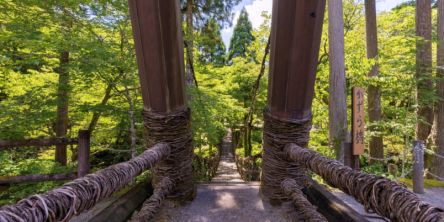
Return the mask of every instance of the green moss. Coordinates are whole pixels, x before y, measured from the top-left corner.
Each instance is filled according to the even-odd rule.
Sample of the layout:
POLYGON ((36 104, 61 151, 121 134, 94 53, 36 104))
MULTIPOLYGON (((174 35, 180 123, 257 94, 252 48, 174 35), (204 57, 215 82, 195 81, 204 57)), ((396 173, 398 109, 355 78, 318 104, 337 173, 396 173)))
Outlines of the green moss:
MULTIPOLYGON (((440 181, 431 179, 425 179, 424 182, 424 187, 426 188, 437 187, 444 188, 444 181, 440 181)), ((398 181, 399 182, 404 184, 411 188, 413 187, 413 183, 412 179, 404 178, 399 178, 398 181)))

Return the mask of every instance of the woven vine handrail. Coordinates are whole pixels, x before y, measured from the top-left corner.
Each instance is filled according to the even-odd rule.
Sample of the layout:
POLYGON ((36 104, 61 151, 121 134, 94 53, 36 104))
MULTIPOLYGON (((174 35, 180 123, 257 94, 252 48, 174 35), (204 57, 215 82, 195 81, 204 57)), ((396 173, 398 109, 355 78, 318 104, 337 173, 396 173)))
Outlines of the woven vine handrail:
POLYGON ((397 183, 386 178, 369 174, 354 170, 338 161, 330 159, 321 155, 314 151, 302 148, 294 144, 287 144, 284 151, 292 161, 296 161, 323 178, 326 182, 335 187, 352 196, 363 205, 367 211, 372 211, 393 221, 403 221, 433 222, 444 221, 444 209, 432 206, 431 204, 421 201, 418 197, 404 186, 397 183))
POLYGON ((281 182, 281 187, 285 193, 286 195, 290 196, 293 203, 303 219, 303 221, 312 222, 327 222, 328 220, 321 214, 317 211, 315 206, 314 206, 306 199, 305 195, 302 191, 303 187, 298 184, 294 179, 285 179, 285 180, 281 182))
POLYGON ((156 214, 159 210, 162 204, 166 197, 170 194, 173 189, 175 185, 173 180, 167 177, 164 177, 155 189, 152 196, 144 202, 141 209, 135 217, 135 218, 130 221, 135 222, 149 222, 153 220, 156 214))
POLYGON ((119 163, 72 181, 60 187, 42 194, 34 195, 20 201, 16 204, 2 207, 0 209, 0 221, 13 222, 30 222, 53 221, 68 221, 74 216, 93 207, 97 203, 127 185, 143 172, 151 168, 158 162, 166 157, 170 154, 170 145, 163 143, 159 143, 138 156, 126 162, 119 163))

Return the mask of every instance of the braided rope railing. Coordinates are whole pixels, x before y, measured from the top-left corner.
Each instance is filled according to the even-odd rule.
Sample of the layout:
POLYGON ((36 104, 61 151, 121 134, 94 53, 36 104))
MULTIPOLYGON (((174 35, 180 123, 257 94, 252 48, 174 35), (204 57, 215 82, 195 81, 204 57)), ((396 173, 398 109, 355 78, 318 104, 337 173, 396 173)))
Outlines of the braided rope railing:
POLYGON ((165 176, 162 180, 154 190, 153 194, 149 199, 144 202, 142 208, 132 221, 133 222, 148 222, 153 220, 156 214, 159 210, 163 201, 170 193, 173 189, 175 184, 174 183, 170 178, 166 177, 165 176))
POLYGON ((150 169, 161 160, 167 157, 170 153, 170 145, 160 142, 137 157, 125 162, 114 165, 72 181, 60 187, 43 194, 34 195, 20 201, 14 205, 5 206, 0 208, 0 222, 30 222, 53 221, 68 221, 74 216, 93 207, 97 203, 110 195, 126 186, 144 171, 150 169))
POLYGON ((333 186, 352 196, 358 201, 363 204, 367 211, 372 211, 393 221, 406 221, 433 222, 444 221, 444 209, 439 208, 422 201, 413 193, 403 186, 386 178, 373 175, 354 170, 344 165, 338 161, 327 158, 311 150, 302 148, 294 144, 288 144, 284 149, 290 159, 299 163, 320 176, 328 183, 333 186))
POLYGON ((314 222, 327 222, 327 219, 316 210, 316 207, 311 204, 306 198, 302 190, 303 187, 298 184, 294 179, 284 179, 286 180, 282 181, 281 186, 284 191, 286 195, 290 196, 297 210, 303 218, 303 221, 314 222))

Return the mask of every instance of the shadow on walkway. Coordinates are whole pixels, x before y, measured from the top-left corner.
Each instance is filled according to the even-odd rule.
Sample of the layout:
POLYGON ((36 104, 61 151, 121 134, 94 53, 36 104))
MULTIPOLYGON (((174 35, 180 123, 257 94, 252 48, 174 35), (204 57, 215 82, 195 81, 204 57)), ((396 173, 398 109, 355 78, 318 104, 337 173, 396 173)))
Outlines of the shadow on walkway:
POLYGON ((221 152, 221 158, 216 176, 210 183, 197 185, 197 196, 193 201, 183 205, 170 201, 165 201, 155 221, 166 222, 238 222, 272 222, 299 221, 297 212, 291 204, 287 204, 279 207, 274 207, 262 200, 259 194, 260 183, 255 182, 249 183, 242 180, 236 168, 232 142, 230 137, 228 136, 223 140, 221 152))

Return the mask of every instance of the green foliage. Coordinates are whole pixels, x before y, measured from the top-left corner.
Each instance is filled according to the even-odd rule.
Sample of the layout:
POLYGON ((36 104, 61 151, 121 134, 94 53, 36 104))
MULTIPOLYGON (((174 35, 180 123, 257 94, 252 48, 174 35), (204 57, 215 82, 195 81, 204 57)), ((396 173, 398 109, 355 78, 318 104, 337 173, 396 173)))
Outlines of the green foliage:
POLYGON ((213 19, 212 19, 204 26, 199 34, 199 38, 196 43, 198 43, 197 48, 199 52, 199 62, 206 64, 212 63, 216 66, 221 66, 225 64, 225 56, 226 50, 225 45, 222 39, 220 31, 220 27, 217 22, 213 19))
MULTIPOLYGON (((210 145, 214 146, 220 143, 226 134, 228 129, 236 130, 241 128, 246 114, 251 103, 251 89, 259 73, 260 65, 247 58, 241 57, 233 58, 233 64, 230 66, 219 66, 214 64, 198 61, 195 64, 195 73, 199 84, 199 88, 191 87, 188 89, 193 99, 190 104, 192 111, 192 123, 194 138, 194 143, 196 147, 204 147, 210 145)), ((269 15, 264 14, 265 20, 264 24, 258 29, 253 32, 256 40, 249 45, 250 50, 261 52, 256 55, 256 60, 262 60, 263 53, 262 52, 266 45, 269 33, 269 15)), ((262 111, 265 107, 265 102, 267 94, 267 77, 261 79, 259 93, 257 99, 257 108, 255 114, 254 126, 260 126, 262 121, 262 111)), ((257 144, 261 144, 261 132, 257 131, 253 133, 253 139, 257 144)))
MULTIPOLYGON (((232 10, 237 4, 241 2, 241 0, 192 0, 194 8, 193 9, 193 18, 195 22, 195 28, 199 29, 203 26, 208 23, 209 20, 215 20, 221 27, 225 27, 227 25, 231 25, 232 21, 232 15, 233 17, 232 10)), ((184 13, 186 12, 187 2, 191 0, 182 0, 180 1, 182 8, 182 12, 184 13)))
POLYGON ((254 41, 254 37, 252 33, 252 25, 247 12, 244 8, 241 12, 236 25, 234 28, 233 35, 230 42, 229 52, 228 57, 228 61, 232 61, 233 58, 238 57, 242 57, 246 58, 247 56, 254 60, 254 51, 249 49, 249 45, 254 41))
MULTIPOLYGON (((69 91, 69 137, 76 137, 78 130, 89 128, 93 114, 101 115, 92 136, 92 162, 95 170, 129 158, 129 145, 128 95, 134 104, 135 122, 137 133, 137 152, 144 150, 143 127, 141 112, 143 108, 131 29, 126 1, 106 1, 74 0, 68 1, 2 0, 0 7, 0 139, 13 139, 53 137, 56 112, 59 54, 63 49, 70 52, 69 72, 71 81, 69 91), (102 102, 108 90, 109 101, 102 102), (125 88, 129 88, 129 95, 125 93, 125 88)), ((221 28, 231 24, 233 7, 241 0, 194 0, 195 42, 195 55, 194 67, 198 86, 187 89, 192 99, 189 105, 192 111, 192 124, 195 154, 205 158, 214 158, 218 146, 230 128, 233 133, 242 129, 252 101, 252 88, 259 74, 260 65, 270 32, 270 14, 264 13, 265 22, 254 31, 246 11, 242 10, 227 54, 220 33, 221 28)), ((371 135, 383 136, 386 157, 392 157, 390 163, 398 165, 406 175, 411 167, 410 143, 415 134, 416 114, 415 50, 416 46, 415 25, 415 8, 407 4, 390 11, 378 14, 379 58, 375 61, 366 58, 365 25, 363 5, 353 0, 346 0, 344 4, 346 72, 348 102, 350 106, 351 87, 375 85, 381 87, 383 119, 366 130, 367 139, 371 135), (368 79, 367 74, 376 61, 380 66, 380 77, 368 79)), ((323 31, 313 106, 313 128, 309 145, 326 156, 335 157, 328 141, 328 82, 329 74, 327 17, 323 31)), ((75 164, 75 158, 65 167, 57 166, 53 161, 54 147, 44 148, 24 148, 0 152, 0 176, 62 172, 71 172, 75 164)), ((268 75, 266 66, 266 72, 260 83, 253 118, 251 141, 253 157, 262 151, 262 111, 266 106, 268 75)), ((14 185, 0 192, 0 204, 11 203, 30 194, 44 191, 60 184, 58 181, 41 183, 14 185)), ((387 172, 386 165, 367 166, 367 160, 365 156, 360 160, 365 171, 391 177, 387 172)), ((195 162, 194 166, 203 180, 209 179, 209 167, 195 162)), ((243 157, 245 148, 241 142, 236 152, 243 157)), ((426 102, 436 102, 436 96, 431 92, 426 102)), ((186 11, 186 0, 181 0, 182 11, 186 11)), ((259 157, 253 165, 260 166, 262 161, 259 157)), ((72 157, 75 147, 68 154, 72 157)))
MULTIPOLYGON (((397 165, 400 170, 404 168, 403 172, 407 172, 411 165, 411 142, 415 136, 416 116, 416 83, 415 79, 416 65, 415 53, 416 49, 415 18, 415 10, 413 6, 405 5, 388 12, 378 13, 378 31, 379 57, 377 61, 366 59, 365 24, 365 17, 362 4, 353 0, 346 0, 344 4, 345 53, 348 106, 351 107, 351 87, 358 86, 366 88, 370 85, 379 86, 381 90, 383 117, 381 121, 371 125, 367 124, 366 135, 367 140, 372 135, 378 135, 384 137, 385 158, 391 158, 389 163, 397 165), (376 61, 380 67, 380 74, 378 78, 368 78, 367 73, 376 61)), ((328 17, 324 24, 315 90, 315 97, 313 103, 313 129, 311 133, 310 147, 314 147, 318 151, 330 157, 335 157, 329 146, 328 141, 328 115, 328 88, 329 66, 328 61, 328 17)), ((361 160, 361 165, 368 172, 393 178, 393 176, 388 174, 386 166, 367 166, 368 160, 365 155, 361 160)), ((425 101, 419 101, 429 104, 437 100, 431 88, 425 101)), ((436 19, 433 19, 433 27, 436 27, 436 19)), ((399 173, 398 176, 409 176, 399 173)), ((435 10, 433 18, 436 18, 435 10)))
MULTIPOLYGON (((61 173, 73 172, 75 170, 72 165, 63 167, 55 163, 53 159, 54 154, 54 150, 43 150, 38 154, 34 151, 38 148, 24 148, 13 151, 4 151, 0 152, 0 175, 7 175, 11 176, 20 175, 38 174, 61 173), (21 159, 25 155, 30 159, 21 159)), ((59 182, 26 183, 17 184, 9 187, 0 187, 0 205, 10 204, 35 193, 40 193, 58 186, 64 183, 59 181, 59 182)))
MULTIPOLYGON (((129 137, 128 102, 122 92, 126 85, 129 89, 135 108, 138 137, 137 145, 140 151, 144 145, 142 132, 143 128, 141 113, 142 107, 131 27, 128 15, 128 7, 126 1, 112 2, 79 0, 71 1, 39 1, 29 0, 23 1, 8 0, 0 2, 0 139, 46 138, 54 136, 59 60, 60 51, 66 50, 70 51, 69 71, 70 77, 69 120, 68 137, 77 137, 78 130, 88 128, 93 114, 99 114, 100 118, 92 136, 92 160, 94 168, 108 166, 116 160, 128 159, 130 153, 108 151, 110 149, 129 150, 129 137), (108 103, 102 104, 106 89, 111 87, 108 103), (113 152, 108 159, 103 157, 103 151, 113 152), (67 26, 70 34, 66 36, 67 26)), ((68 153, 69 167, 61 167, 54 164, 54 146, 44 149, 26 148, 0 152, 1 158, 0 176, 6 176, 45 173, 69 172, 74 170, 72 166, 75 162, 71 150, 75 152, 76 147, 71 147, 68 153)), ((13 185, 1 194, 6 203, 22 198, 28 194, 44 191, 60 183, 42 183, 13 185)))

